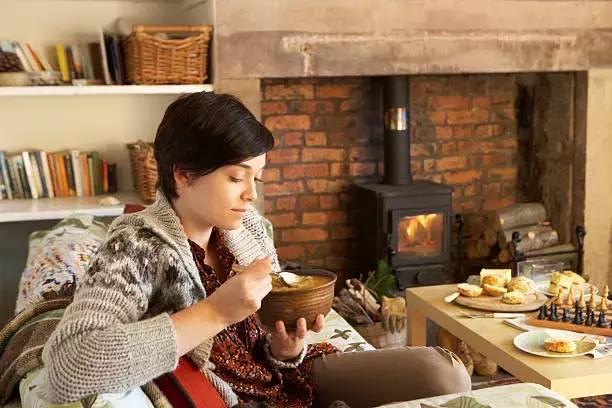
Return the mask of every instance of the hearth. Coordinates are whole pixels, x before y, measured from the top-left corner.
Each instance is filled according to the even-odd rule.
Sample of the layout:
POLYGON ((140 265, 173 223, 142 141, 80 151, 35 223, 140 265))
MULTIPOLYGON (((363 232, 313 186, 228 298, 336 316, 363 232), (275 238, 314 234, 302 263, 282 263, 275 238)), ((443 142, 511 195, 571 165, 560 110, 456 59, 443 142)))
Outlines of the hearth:
POLYGON ((413 286, 442 283, 450 260, 451 232, 452 187, 428 181, 413 181, 410 173, 409 88, 409 78, 404 76, 385 77, 383 102, 384 116, 384 164, 385 172, 382 184, 356 184, 354 190, 355 200, 357 204, 359 253, 362 267, 368 270, 374 269, 378 260, 384 259, 391 265, 397 277, 400 289, 413 286))

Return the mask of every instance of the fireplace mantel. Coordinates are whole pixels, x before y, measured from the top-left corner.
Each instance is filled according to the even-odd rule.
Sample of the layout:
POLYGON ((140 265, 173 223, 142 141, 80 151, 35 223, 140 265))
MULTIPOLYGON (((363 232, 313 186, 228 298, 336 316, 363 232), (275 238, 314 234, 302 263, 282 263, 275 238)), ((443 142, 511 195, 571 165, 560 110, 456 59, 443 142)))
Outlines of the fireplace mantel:
POLYGON ((511 72, 576 71, 612 65, 612 3, 599 1, 509 0, 443 0, 435 1, 413 0, 383 0, 376 2, 365 0, 307 0, 299 2, 284 0, 270 0, 265 6, 248 0, 222 0, 215 3, 215 26, 216 79, 313 77, 318 76, 364 76, 439 73, 488 73, 511 72))

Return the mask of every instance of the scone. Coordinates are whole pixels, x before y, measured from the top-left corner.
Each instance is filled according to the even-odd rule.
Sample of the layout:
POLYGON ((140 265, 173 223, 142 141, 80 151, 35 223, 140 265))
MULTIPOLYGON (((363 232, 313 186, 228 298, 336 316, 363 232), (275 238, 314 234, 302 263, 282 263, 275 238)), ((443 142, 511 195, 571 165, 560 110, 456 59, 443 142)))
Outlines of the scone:
POLYGON ((530 294, 534 293, 534 282, 530 279, 522 276, 520 277, 516 277, 512 278, 510 282, 508 283, 507 288, 509 292, 514 291, 519 291, 525 294, 530 294))
POLYGON ((477 297, 481 295, 483 291, 483 289, 482 288, 478 286, 465 283, 462 283, 457 285, 458 290, 459 292, 462 296, 471 297, 477 297))
POLYGON ((580 275, 570 270, 563 270, 563 275, 567 276, 571 279, 574 284, 582 284, 586 283, 586 280, 580 275))
POLYGON ((486 284, 493 286, 500 287, 505 287, 506 283, 505 279, 503 276, 499 275, 487 275, 482 278, 481 284, 484 286, 486 284))
POLYGON ((517 290, 513 291, 510 291, 506 293, 502 296, 501 300, 503 303, 512 304, 520 304, 524 303, 525 299, 525 297, 523 293, 517 290))
POLYGON ((560 353, 571 353, 576 351, 577 347, 576 342, 569 340, 554 338, 549 338, 544 341, 544 348, 548 351, 560 353))
POLYGON ((483 289, 484 293, 490 296, 497 297, 501 296, 507 293, 507 289, 503 287, 491 285, 486 283, 484 284, 483 285, 483 289))
MULTIPOLYGON (((567 289, 571 288, 573 282, 572 278, 562 273, 556 271, 552 273, 551 280, 551 286, 556 285, 554 289, 556 289, 556 287, 561 287, 567 289)), ((554 293, 557 291, 555 290, 550 293, 554 293)), ((552 288, 549 288, 549 292, 550 290, 552 288)))

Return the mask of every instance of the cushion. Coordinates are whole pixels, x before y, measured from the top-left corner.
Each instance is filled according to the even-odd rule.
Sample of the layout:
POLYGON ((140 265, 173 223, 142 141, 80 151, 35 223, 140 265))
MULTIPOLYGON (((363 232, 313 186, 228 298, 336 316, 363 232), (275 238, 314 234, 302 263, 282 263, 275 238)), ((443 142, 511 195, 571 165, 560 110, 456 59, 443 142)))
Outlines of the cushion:
POLYGON ((53 226, 50 230, 33 232, 30 236, 28 256, 25 268, 20 279, 15 313, 21 312, 26 305, 37 302, 51 292, 59 292, 77 283, 79 278, 84 275, 91 260, 107 234, 108 226, 104 219, 88 215, 81 214, 71 216, 62 220, 53 226))

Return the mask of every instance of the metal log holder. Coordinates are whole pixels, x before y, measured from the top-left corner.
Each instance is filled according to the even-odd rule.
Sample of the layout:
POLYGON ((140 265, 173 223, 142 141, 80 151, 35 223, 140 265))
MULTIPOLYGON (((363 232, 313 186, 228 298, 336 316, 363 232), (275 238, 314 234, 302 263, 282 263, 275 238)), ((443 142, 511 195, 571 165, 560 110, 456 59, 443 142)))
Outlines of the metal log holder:
MULTIPOLYGON (((547 259, 545 258, 561 255, 576 255, 576 271, 579 275, 583 275, 584 247, 584 238, 586 234, 586 229, 582 226, 577 226, 575 232, 576 236, 577 248, 573 250, 560 251, 543 254, 531 254, 521 253, 517 248, 518 243, 523 239, 518 231, 513 232, 511 245, 513 246, 512 261, 505 263, 488 259, 471 260, 475 262, 481 261, 483 267, 490 266, 502 268, 503 267, 512 269, 513 276, 518 276, 518 264, 533 259, 547 259)), ((457 249, 457 257, 458 263, 456 277, 458 282, 466 279, 465 266, 465 260, 463 254, 463 241, 468 237, 463 235, 464 222, 462 214, 455 214, 455 221, 457 228, 457 239, 456 243, 457 249)))

